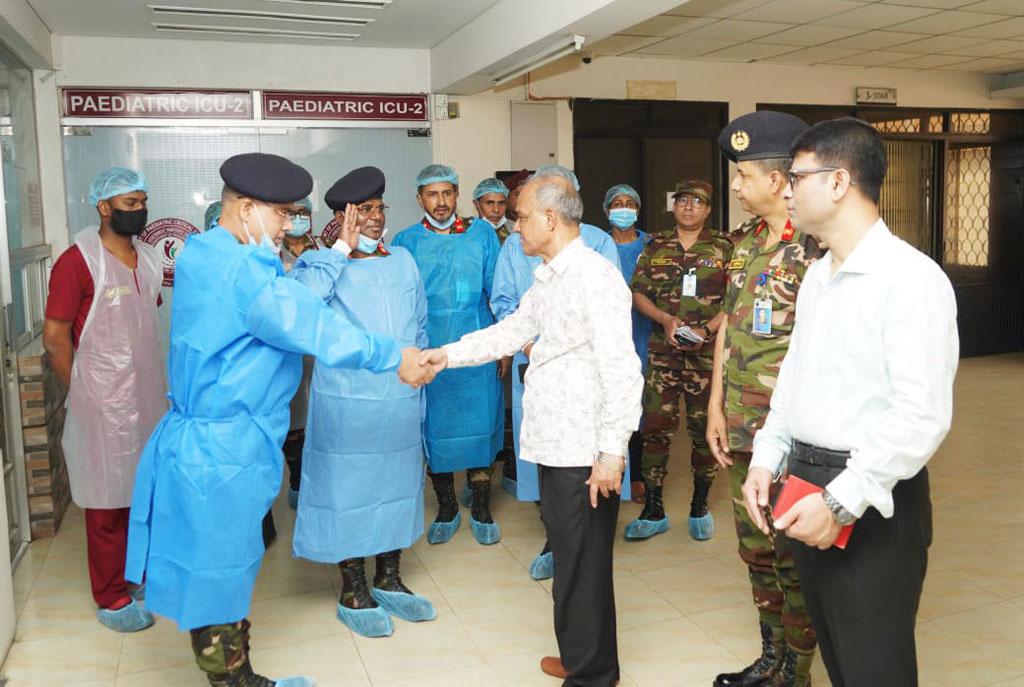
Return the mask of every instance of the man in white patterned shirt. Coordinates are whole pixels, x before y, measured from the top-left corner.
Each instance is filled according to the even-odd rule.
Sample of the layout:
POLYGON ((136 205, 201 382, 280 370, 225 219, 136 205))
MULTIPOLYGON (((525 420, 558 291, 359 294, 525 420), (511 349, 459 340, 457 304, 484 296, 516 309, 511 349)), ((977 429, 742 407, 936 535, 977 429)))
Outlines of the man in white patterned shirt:
POLYGON ((421 362, 436 369, 477 365, 526 349, 531 361, 525 379, 520 449, 521 459, 538 464, 542 516, 555 561, 553 586, 554 624, 562 659, 547 657, 541 663, 546 673, 565 666, 565 686, 612 687, 619 677, 612 568, 612 553, 627 443, 640 418, 643 381, 640 363, 632 344, 631 295, 616 267, 583 244, 578 235, 583 203, 572 185, 558 175, 541 173, 524 185, 518 204, 516 225, 525 253, 543 258, 535 273, 535 283, 524 296, 517 310, 499 323, 422 355, 421 362))

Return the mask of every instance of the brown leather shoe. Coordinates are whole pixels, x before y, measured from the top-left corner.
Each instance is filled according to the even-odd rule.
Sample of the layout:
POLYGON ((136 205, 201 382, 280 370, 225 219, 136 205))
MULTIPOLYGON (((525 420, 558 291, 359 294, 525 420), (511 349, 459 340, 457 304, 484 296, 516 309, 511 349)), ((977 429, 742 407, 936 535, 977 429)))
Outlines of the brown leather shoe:
POLYGON ((540 663, 541 670, 546 674, 557 678, 564 679, 569 677, 569 673, 564 667, 559 657, 554 657, 548 656, 543 658, 540 663))

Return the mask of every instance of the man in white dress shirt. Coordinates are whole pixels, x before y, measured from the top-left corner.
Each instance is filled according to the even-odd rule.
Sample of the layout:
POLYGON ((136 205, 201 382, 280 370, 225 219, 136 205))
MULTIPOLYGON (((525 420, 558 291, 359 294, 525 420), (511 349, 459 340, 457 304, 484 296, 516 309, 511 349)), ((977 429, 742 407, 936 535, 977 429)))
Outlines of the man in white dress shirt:
POLYGON ((958 361, 956 306, 950 281, 935 262, 893 235, 879 217, 878 200, 887 165, 885 149, 876 131, 863 121, 847 118, 818 123, 795 139, 787 198, 794 226, 826 243, 831 251, 808 270, 798 296, 793 337, 779 374, 767 421, 755 437, 753 459, 742 493, 751 518, 764 530, 769 484, 788 455, 788 473, 825 489, 804 497, 774 523, 794 541, 793 554, 823 659, 834 687, 910 687, 918 685, 914 628, 932 534, 931 508, 926 464, 950 429, 952 410, 952 387, 958 361), (843 525, 855 524, 846 550, 832 546, 843 525))
MULTIPOLYGON (((525 377, 520 452, 521 459, 538 464, 542 516, 554 558, 554 624, 567 686, 612 687, 619 677, 612 568, 612 553, 627 443, 641 416, 642 374, 632 342, 631 295, 615 265, 586 247, 578 235, 583 203, 572 185, 556 173, 540 173, 525 185, 518 202, 516 227, 526 254, 542 256, 543 264, 536 269, 534 285, 525 293, 517 310, 496 325, 464 336, 458 341, 422 354, 421 363, 436 369, 477 365, 526 349, 531 361, 525 377)), ((549 674, 557 658, 548 657, 541 663, 549 674)))

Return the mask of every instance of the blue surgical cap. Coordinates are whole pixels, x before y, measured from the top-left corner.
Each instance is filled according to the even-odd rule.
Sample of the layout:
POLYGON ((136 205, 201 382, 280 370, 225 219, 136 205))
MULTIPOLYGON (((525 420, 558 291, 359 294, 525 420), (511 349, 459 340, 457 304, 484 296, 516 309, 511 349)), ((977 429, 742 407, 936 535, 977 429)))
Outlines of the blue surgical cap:
POLYGON ((115 196, 143 190, 148 193, 148 185, 144 173, 132 169, 121 167, 111 167, 98 175, 91 184, 89 195, 90 206, 96 207, 101 200, 107 200, 115 196))
POLYGON ((303 207, 308 209, 312 212, 312 204, 310 198, 306 197, 294 203, 295 206, 303 207))
POLYGON ((554 174, 562 177, 570 181, 573 185, 576 191, 580 191, 580 185, 578 179, 573 171, 565 167, 557 165, 544 165, 537 169, 534 176, 546 174, 554 174))
POLYGON ((488 194, 497 193, 507 197, 508 190, 503 181, 496 178, 487 178, 480 182, 475 189, 473 193, 473 200, 477 200, 483 196, 488 194))
POLYGON ((421 187, 436 183, 446 182, 458 186, 458 177, 454 169, 448 166, 439 164, 432 164, 422 169, 418 175, 416 181, 417 187, 421 187))
POLYGON ((204 218, 204 225, 203 229, 207 231, 213 228, 214 224, 220 219, 222 203, 218 201, 211 204, 206 211, 204 218))
POLYGON ((636 190, 632 187, 626 184, 618 184, 608 189, 605 196, 603 206, 606 211, 615 198, 620 195, 626 195, 634 199, 639 207, 642 203, 636 190))

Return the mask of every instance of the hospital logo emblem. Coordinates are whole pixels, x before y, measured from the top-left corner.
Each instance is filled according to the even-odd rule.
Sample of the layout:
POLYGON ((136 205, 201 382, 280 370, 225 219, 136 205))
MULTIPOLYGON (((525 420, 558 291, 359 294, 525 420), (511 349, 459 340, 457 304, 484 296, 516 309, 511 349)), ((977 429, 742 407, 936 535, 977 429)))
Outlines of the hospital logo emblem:
POLYGON ((168 287, 173 286, 174 268, 176 258, 189 235, 199 233, 198 229, 188 222, 177 218, 161 218, 149 224, 140 236, 140 240, 157 248, 160 253, 163 275, 162 285, 168 287))

